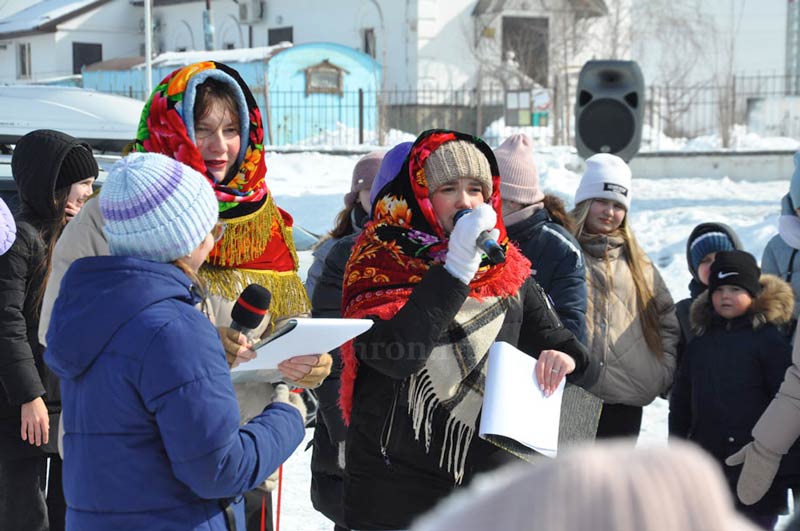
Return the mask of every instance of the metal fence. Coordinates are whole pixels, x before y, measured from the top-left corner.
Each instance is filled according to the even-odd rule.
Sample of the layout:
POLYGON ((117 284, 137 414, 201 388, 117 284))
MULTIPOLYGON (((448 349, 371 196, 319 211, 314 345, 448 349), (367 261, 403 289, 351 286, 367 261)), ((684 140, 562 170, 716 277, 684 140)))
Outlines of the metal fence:
MULTIPOLYGON (((574 143, 574 107, 578 76, 565 76, 550 87, 550 107, 543 113, 546 118, 539 125, 516 129, 505 125, 505 92, 499 89, 492 90, 346 91, 340 94, 310 97, 303 92, 272 92, 266 97, 262 87, 251 87, 262 110, 267 141, 272 145, 329 146, 390 145, 413 138, 421 131, 432 128, 454 129, 482 136, 490 145, 497 146, 510 132, 521 131, 530 135, 541 145, 574 143)), ((671 138, 689 139, 713 134, 720 135, 722 146, 729 145, 734 128, 767 136, 800 137, 800 78, 775 75, 733 76, 726 84, 703 83, 690 86, 668 85, 646 87, 644 96, 643 141, 653 149, 669 147, 660 144, 671 138)), ((142 99, 143 94, 125 94, 142 99)))

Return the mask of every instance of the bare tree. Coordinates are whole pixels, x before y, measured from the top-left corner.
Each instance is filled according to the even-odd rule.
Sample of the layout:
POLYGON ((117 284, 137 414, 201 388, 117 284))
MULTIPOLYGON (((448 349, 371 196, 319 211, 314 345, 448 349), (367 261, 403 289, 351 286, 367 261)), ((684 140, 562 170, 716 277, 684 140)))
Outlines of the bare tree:
POLYGON ((666 2, 655 0, 645 0, 635 3, 632 9, 632 15, 637 22, 634 26, 632 38, 633 43, 633 57, 652 66, 648 82, 654 89, 650 92, 653 99, 650 103, 652 112, 663 125, 663 132, 670 136, 685 136, 686 131, 685 120, 701 95, 708 92, 713 84, 714 72, 700 70, 711 60, 707 51, 711 43, 716 41, 717 31, 714 19, 703 12, 699 0, 673 0, 666 2))

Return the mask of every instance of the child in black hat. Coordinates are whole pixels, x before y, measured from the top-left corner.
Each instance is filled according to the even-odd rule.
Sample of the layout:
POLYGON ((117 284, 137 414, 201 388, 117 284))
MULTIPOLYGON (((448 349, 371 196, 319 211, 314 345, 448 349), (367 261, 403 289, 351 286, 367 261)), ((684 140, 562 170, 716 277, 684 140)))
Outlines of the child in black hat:
MULTIPOLYGON (((684 359, 675 380, 670 404, 669 425, 670 435, 689 439, 700 445, 719 461, 733 493, 742 467, 726 467, 723 462, 729 455, 751 440, 751 430, 777 391, 791 362, 791 345, 779 327, 790 320, 794 301, 791 286, 773 275, 762 275, 753 256, 743 251, 724 251, 717 253, 708 278, 708 291, 699 295, 691 307, 690 320, 696 335, 689 343, 684 359)), ((737 508, 762 529, 773 529, 779 515, 785 508, 787 483, 779 478, 764 498, 756 504, 747 506, 737 502, 737 508)), ((791 459, 787 459, 785 475, 797 469, 791 459)))

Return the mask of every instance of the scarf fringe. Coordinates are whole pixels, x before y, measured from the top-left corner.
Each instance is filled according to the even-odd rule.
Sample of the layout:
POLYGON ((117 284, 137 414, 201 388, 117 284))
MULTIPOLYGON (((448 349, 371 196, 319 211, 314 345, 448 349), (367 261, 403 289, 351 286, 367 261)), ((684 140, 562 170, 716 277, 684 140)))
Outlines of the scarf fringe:
POLYGON ((295 271, 279 272, 271 270, 237 269, 218 267, 206 264, 199 270, 199 276, 205 284, 209 293, 222 297, 228 300, 236 300, 243 290, 251 283, 258 284, 269 290, 272 294, 270 313, 273 320, 301 315, 310 311, 310 303, 303 285, 295 271))
MULTIPOLYGON (((408 396, 408 412, 411 416, 416 441, 420 441, 420 434, 424 427, 424 440, 426 453, 429 453, 432 439, 432 429, 434 412, 440 403, 436 398, 432 380, 427 370, 424 369, 410 378, 408 396)), ((467 455, 474 433, 474 428, 449 414, 443 432, 439 464, 440 469, 446 465, 446 471, 452 474, 456 483, 460 484, 463 480, 467 455)))
POLYGON ((449 417, 445 427, 444 439, 442 449, 440 455, 439 466, 442 467, 447 454, 446 470, 452 474, 457 484, 462 484, 465 471, 465 464, 469 448, 475 431, 473 427, 463 423, 454 417, 449 417))
POLYGON ((268 195, 264 204, 260 209, 250 214, 232 219, 222 219, 226 224, 226 229, 222 239, 216 246, 210 259, 217 265, 231 267, 252 261, 262 256, 268 245, 276 233, 281 235, 292 256, 294 265, 298 263, 298 259, 293 240, 291 227, 287 227, 282 216, 271 195, 268 195))

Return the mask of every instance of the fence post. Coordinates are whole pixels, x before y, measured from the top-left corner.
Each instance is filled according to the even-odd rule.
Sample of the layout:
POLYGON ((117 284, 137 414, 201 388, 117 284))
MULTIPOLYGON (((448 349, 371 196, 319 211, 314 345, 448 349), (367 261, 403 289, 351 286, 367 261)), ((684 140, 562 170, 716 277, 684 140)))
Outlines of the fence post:
POLYGON ((359 123, 359 145, 362 145, 364 142, 364 94, 363 89, 359 88, 358 93, 358 111, 359 115, 358 119, 359 123))

